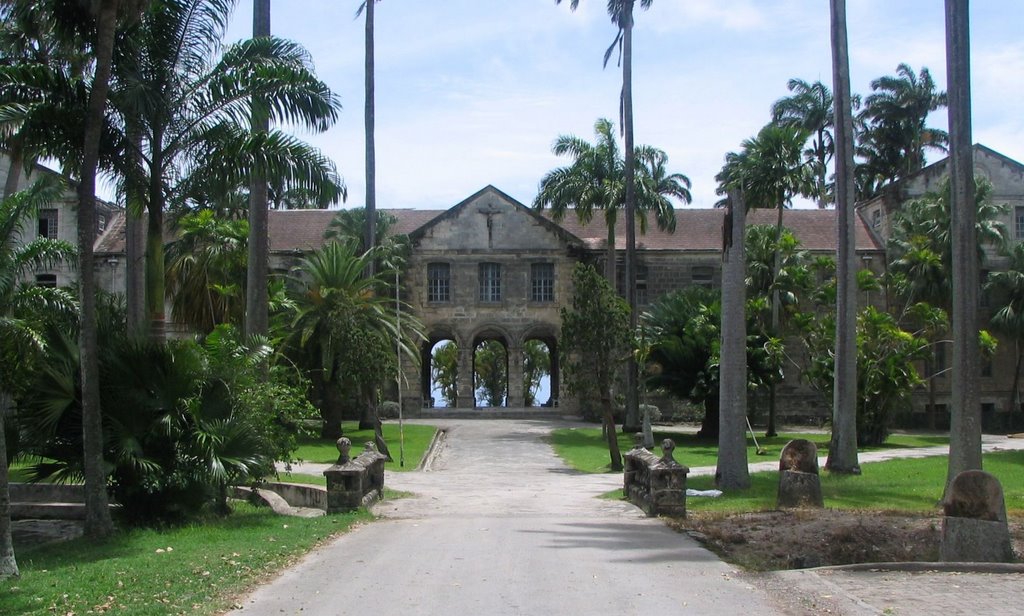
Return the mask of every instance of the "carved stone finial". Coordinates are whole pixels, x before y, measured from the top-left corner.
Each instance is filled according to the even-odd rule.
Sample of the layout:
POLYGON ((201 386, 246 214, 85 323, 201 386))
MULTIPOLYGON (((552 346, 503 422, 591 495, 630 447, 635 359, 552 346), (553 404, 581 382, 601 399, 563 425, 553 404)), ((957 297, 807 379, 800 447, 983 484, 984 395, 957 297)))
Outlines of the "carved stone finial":
POLYGON ((665 466, 679 466, 678 462, 674 459, 673 452, 675 448, 675 444, 673 440, 667 438, 662 441, 661 446, 663 455, 659 461, 659 463, 665 466))
POLYGON ((342 437, 336 440, 336 445, 340 455, 336 463, 340 465, 350 462, 350 458, 351 440, 346 437, 342 437))
POLYGON ((644 437, 641 432, 633 433, 633 450, 639 449, 644 449, 643 441, 644 437))
POLYGON ((364 445, 364 452, 372 452, 376 453, 378 452, 376 444, 374 441, 367 441, 364 445))

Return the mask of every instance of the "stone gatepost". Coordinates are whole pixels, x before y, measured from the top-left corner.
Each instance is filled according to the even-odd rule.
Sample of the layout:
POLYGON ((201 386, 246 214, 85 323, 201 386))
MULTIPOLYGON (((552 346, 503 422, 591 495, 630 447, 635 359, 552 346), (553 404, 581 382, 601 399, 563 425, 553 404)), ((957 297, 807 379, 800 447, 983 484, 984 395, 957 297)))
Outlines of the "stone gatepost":
POLYGON ((777 509, 802 507, 823 508, 823 502, 817 458, 817 449, 814 443, 805 439, 794 439, 786 445, 780 457, 780 470, 777 498, 777 509))
POLYGON ((351 442, 348 438, 342 437, 336 442, 340 454, 337 462, 324 472, 327 483, 327 514, 353 511, 362 506, 366 506, 383 497, 385 456, 377 451, 373 442, 366 443, 363 453, 354 459, 350 459, 349 454, 351 442))
POLYGON ((951 483, 943 503, 944 514, 940 552, 940 560, 946 562, 1014 562, 1014 557, 1007 522, 1003 492, 999 481, 992 475, 982 470, 968 470, 958 474, 951 483))

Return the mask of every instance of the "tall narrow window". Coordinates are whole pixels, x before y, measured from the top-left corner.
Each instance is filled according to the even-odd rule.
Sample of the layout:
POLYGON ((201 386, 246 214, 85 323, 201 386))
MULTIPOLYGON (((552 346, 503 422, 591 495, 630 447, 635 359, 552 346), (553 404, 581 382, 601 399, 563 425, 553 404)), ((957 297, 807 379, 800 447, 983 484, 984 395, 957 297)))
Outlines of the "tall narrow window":
POLYGON ((446 263, 429 263, 427 268, 428 276, 428 302, 447 302, 451 300, 450 264, 446 263))
POLYGON ((648 269, 646 265, 638 264, 636 270, 636 302, 640 305, 646 305, 648 302, 648 269))
POLYGON ((54 274, 37 274, 35 278, 36 280, 36 286, 42 287, 55 288, 57 287, 57 276, 54 274))
POLYGON ((58 235, 58 209, 40 209, 38 219, 38 238, 57 239, 58 235))
POLYGON ((1015 237, 1018 239, 1024 239, 1024 207, 1016 207, 1015 212, 1015 237))
POLYGON ((692 284, 698 286, 709 288, 713 287, 713 279, 714 271, 712 267, 704 266, 694 266, 691 271, 692 284))
POLYGON ((551 263, 535 263, 531 265, 531 301, 538 302, 554 302, 554 265, 551 263))
POLYGON ((481 263, 479 267, 479 298, 481 302, 501 302, 501 268, 500 264, 494 263, 481 263))

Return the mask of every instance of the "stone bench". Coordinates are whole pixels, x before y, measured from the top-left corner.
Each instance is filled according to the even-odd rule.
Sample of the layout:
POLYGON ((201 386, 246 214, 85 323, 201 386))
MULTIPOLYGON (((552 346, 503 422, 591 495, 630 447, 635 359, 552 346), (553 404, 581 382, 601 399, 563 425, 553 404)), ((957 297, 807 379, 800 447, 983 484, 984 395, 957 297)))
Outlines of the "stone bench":
POLYGON ((384 468, 386 456, 378 452, 373 442, 367 442, 362 453, 354 459, 349 457, 351 442, 348 438, 342 437, 336 442, 340 455, 338 461, 324 472, 327 483, 327 510, 328 514, 352 511, 362 506, 369 506, 374 502, 383 498, 384 480, 384 468))
POLYGON ((665 439, 662 443, 663 456, 659 458, 640 444, 642 436, 638 434, 634 448, 624 454, 624 467, 623 488, 624 496, 651 516, 662 515, 686 517, 686 480, 689 469, 675 461, 673 455, 675 444, 671 439, 665 439))

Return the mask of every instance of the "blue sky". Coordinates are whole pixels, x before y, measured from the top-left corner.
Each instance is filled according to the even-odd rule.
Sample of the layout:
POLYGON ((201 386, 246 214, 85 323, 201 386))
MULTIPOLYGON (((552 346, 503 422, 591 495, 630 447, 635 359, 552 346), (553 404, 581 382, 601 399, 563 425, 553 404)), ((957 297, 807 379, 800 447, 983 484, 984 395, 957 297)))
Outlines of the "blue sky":
MULTIPOLYGON (((617 120, 621 73, 612 62, 603 70, 601 57, 615 35, 602 0, 582 0, 575 14, 551 0, 382 0, 376 7, 376 123, 378 207, 448 208, 490 183, 528 205, 544 172, 566 163, 550 153, 551 144, 559 134, 573 134, 592 140, 594 121, 602 116, 617 120)), ((786 82, 795 77, 832 84, 827 0, 656 0, 650 10, 637 12, 634 40, 635 140, 667 151, 671 170, 691 177, 695 207, 711 207, 716 199, 714 178, 726 154, 768 122, 770 103, 787 94, 786 82)), ((339 122, 325 134, 299 134, 331 156, 350 187, 346 208, 364 205, 363 128, 363 21, 353 19, 359 0, 272 0, 273 34, 299 41, 311 52, 318 73, 340 97, 344 108, 339 122)), ((1024 41, 1024 4, 1016 0, 977 0, 972 3, 972 68, 974 140, 1024 162, 1024 41)), ((942 0, 848 0, 852 89, 866 95, 871 79, 894 72, 902 61, 917 70, 926 65, 941 88, 945 90, 944 13, 942 0)), ((251 29, 251 2, 242 1, 229 31, 229 41, 245 37, 251 29)), ((930 125, 946 127, 945 110, 933 114, 930 125)))

